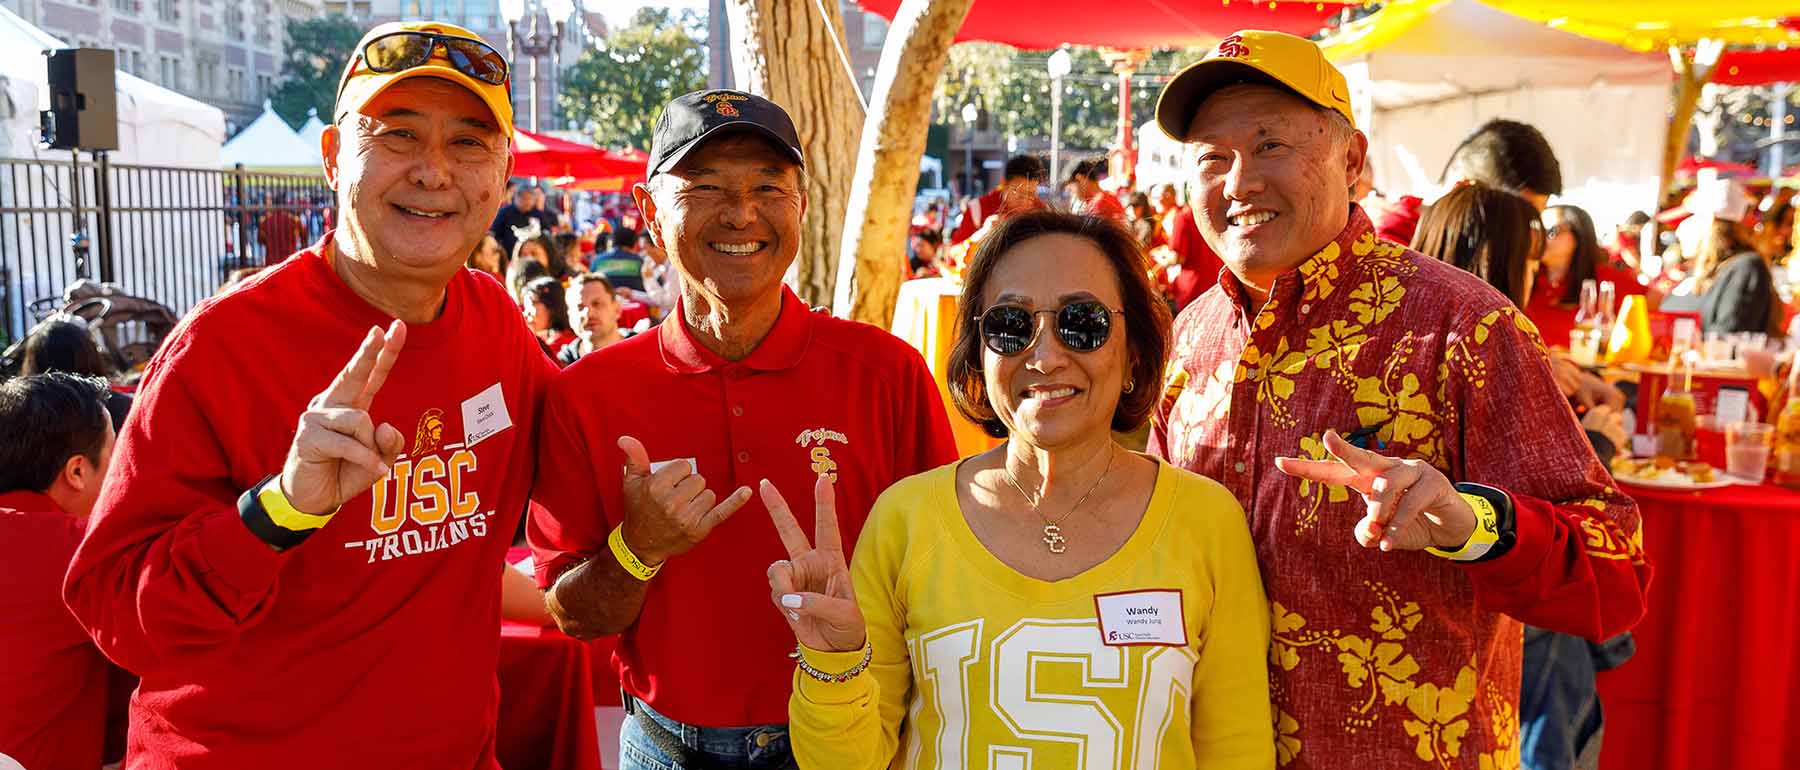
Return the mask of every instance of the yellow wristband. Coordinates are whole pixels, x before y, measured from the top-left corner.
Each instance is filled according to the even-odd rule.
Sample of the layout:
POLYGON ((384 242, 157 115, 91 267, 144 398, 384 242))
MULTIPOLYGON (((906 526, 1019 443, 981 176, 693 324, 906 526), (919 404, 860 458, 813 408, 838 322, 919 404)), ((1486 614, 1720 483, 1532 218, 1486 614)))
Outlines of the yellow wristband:
POLYGON ((640 581, 648 581, 660 571, 662 564, 653 566, 647 565, 633 552, 625 542, 623 538, 622 525, 613 529, 608 538, 608 544, 616 560, 627 572, 640 581))
POLYGON ((1425 550, 1435 555, 1454 561, 1473 561, 1482 557, 1499 541, 1499 513, 1488 498, 1468 493, 1458 492, 1463 500, 1470 505, 1476 516, 1476 527, 1465 544, 1459 550, 1451 551, 1430 547, 1425 550))
POLYGON ((284 529, 295 531, 315 530, 321 528, 331 520, 337 510, 321 515, 307 514, 294 508, 280 489, 279 476, 271 479, 257 491, 256 497, 272 523, 284 529))

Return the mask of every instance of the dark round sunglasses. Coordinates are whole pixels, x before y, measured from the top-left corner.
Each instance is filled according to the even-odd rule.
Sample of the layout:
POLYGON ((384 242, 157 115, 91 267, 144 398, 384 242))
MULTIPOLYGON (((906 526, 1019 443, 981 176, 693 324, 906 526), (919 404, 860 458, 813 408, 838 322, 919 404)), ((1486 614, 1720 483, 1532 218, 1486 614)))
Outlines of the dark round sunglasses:
POLYGON ((381 36, 368 42, 361 51, 361 58, 369 70, 378 73, 393 73, 421 66, 428 62, 437 48, 441 46, 452 68, 478 81, 497 86, 507 84, 509 72, 505 58, 495 49, 480 40, 418 31, 402 31, 381 36))
POLYGON ((1115 314, 1123 315, 1123 310, 1112 310, 1098 300, 1081 300, 1068 303, 1056 309, 1033 310, 1016 304, 999 304, 992 306, 975 319, 979 324, 979 331, 987 348, 1001 356, 1013 356, 1026 352, 1037 340, 1037 315, 1053 313, 1055 335, 1067 349, 1077 352, 1092 352, 1103 346, 1110 337, 1111 317, 1115 314))

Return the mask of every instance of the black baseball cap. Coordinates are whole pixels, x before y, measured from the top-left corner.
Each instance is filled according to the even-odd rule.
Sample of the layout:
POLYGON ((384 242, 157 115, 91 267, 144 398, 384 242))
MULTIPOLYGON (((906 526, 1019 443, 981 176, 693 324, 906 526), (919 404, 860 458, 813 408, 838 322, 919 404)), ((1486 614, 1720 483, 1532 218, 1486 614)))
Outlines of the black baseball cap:
POLYGON ((668 171, 692 150, 709 138, 726 132, 745 131, 760 135, 790 155, 794 162, 804 166, 804 160, 796 130, 790 116, 782 107, 763 97, 736 90, 715 89, 688 93, 676 98, 666 105, 658 119, 653 135, 648 165, 647 178, 668 171))

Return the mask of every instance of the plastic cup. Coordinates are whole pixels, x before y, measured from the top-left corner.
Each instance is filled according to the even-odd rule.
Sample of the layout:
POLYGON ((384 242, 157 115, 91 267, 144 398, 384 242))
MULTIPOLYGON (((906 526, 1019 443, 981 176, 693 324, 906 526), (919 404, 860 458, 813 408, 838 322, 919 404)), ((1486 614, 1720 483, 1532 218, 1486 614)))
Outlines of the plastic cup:
POLYGON ((1726 455, 1726 474, 1740 481, 1759 485, 1764 479, 1770 454, 1774 430, 1773 426, 1758 422, 1736 422, 1727 426, 1725 433, 1726 455))

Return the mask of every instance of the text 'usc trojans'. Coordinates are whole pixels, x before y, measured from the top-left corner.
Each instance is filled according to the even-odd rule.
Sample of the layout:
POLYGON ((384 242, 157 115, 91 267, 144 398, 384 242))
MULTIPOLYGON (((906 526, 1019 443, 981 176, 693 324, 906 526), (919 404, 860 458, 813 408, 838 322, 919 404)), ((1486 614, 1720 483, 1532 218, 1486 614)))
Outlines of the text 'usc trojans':
POLYGON ((344 543, 346 548, 362 547, 367 551, 369 563, 440 551, 469 540, 487 537, 491 510, 484 510, 473 482, 465 483, 478 468, 477 454, 460 443, 443 445, 445 422, 443 409, 427 409, 418 420, 410 452, 398 456, 389 475, 371 489, 370 518, 371 538, 344 543))

